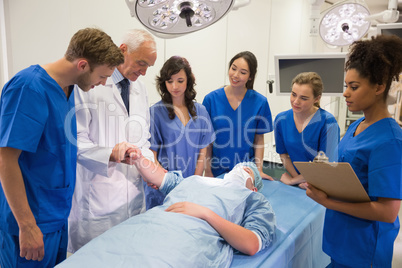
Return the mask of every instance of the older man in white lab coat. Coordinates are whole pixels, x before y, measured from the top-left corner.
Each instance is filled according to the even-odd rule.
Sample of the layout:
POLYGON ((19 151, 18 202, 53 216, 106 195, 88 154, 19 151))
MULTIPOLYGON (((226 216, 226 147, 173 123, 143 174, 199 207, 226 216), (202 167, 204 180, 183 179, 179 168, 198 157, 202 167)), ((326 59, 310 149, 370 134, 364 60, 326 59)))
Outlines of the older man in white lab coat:
POLYGON ((129 165, 123 162, 125 152, 134 145, 143 149, 145 156, 153 161, 153 154, 149 149, 150 145, 148 141, 150 137, 149 128, 150 121, 148 97, 145 85, 136 79, 141 75, 145 75, 147 68, 154 65, 156 58, 156 45, 152 36, 144 30, 132 30, 127 32, 120 47, 125 57, 124 64, 118 66, 113 74, 104 85, 99 85, 88 93, 76 94, 77 137, 78 141, 77 179, 73 199, 71 213, 69 217, 69 233, 68 252, 74 252, 91 240, 117 224, 145 210, 144 191, 142 180, 135 166, 129 165), (129 107, 126 106, 121 95, 123 88, 119 82, 125 78, 129 79, 129 107))

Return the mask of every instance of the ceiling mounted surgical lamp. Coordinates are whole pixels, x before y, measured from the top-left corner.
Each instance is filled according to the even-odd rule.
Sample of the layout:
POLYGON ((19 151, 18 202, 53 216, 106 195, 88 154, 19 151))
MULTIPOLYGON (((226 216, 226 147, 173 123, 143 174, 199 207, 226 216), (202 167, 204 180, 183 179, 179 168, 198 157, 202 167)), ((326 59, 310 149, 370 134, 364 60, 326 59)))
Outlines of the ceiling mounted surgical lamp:
POLYGON ((336 4, 327 10, 323 12, 324 14, 320 22, 319 29, 319 33, 323 41, 332 46, 344 46, 352 44, 353 42, 362 38, 366 34, 370 27, 371 23, 364 19, 371 14, 370 13, 366 5, 362 1, 357 0, 353 1, 342 1, 336 4))
POLYGON ((251 0, 125 0, 130 12, 131 16, 136 18, 151 32, 155 35, 164 38, 172 38, 200 30, 205 28, 216 22, 223 17, 230 11, 249 4, 251 0))
POLYGON ((344 1, 341 1, 335 4, 331 7, 323 12, 323 15, 319 25, 319 34, 324 42, 332 46, 344 46, 352 44, 354 41, 359 40, 366 35, 371 25, 371 21, 376 20, 380 22, 394 22, 398 20, 399 16, 399 11, 397 10, 398 0, 389 0, 388 8, 389 9, 377 14, 371 15, 367 6, 363 0, 348 0, 344 1))

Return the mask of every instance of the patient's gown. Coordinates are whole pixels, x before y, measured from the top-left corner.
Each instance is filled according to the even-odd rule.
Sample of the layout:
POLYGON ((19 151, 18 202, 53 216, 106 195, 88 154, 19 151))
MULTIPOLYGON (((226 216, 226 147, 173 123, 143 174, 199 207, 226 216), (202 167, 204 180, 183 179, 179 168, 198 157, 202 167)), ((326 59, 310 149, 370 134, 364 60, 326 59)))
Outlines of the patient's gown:
POLYGON ((183 179, 180 172, 168 172, 160 189, 167 194, 164 204, 147 211, 146 213, 135 216, 114 227, 89 243, 60 265, 60 267, 85 267, 85 255, 98 252, 98 259, 87 261, 91 266, 104 267, 105 263, 114 263, 116 267, 230 267, 233 255, 233 249, 206 221, 186 215, 172 212, 165 212, 166 208, 177 202, 188 201, 208 207, 223 218, 240 225, 260 235, 263 249, 272 242, 275 229, 275 215, 268 201, 262 194, 251 191, 243 187, 228 184, 226 180, 193 176, 183 179))

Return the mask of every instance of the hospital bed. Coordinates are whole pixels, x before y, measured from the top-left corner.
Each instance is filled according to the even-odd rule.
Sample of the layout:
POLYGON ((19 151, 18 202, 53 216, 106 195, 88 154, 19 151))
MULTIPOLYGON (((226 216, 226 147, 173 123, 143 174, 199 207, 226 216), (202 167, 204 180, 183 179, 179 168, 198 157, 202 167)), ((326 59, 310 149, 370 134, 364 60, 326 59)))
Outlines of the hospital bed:
POLYGON ((264 181, 264 187, 261 192, 265 195, 270 202, 276 215, 277 223, 276 238, 273 244, 264 250, 253 256, 249 256, 241 254, 235 254, 231 267, 250 267, 285 268, 289 267, 298 268, 321 268, 325 267, 329 264, 330 259, 322 250, 322 236, 325 208, 315 202, 305 195, 306 191, 294 186, 289 186, 277 181, 272 182, 268 181, 264 181))
MULTIPOLYGON (((330 260, 328 256, 321 250, 323 222, 325 211, 324 207, 316 203, 306 196, 305 191, 296 187, 283 184, 277 181, 264 181, 264 187, 261 192, 265 195, 270 202, 276 215, 277 222, 276 237, 274 241, 270 246, 253 256, 249 256, 235 252, 231 267, 265 267, 284 268, 288 267, 315 268, 326 267, 330 260)), ((119 245, 122 241, 115 239, 95 239, 85 246, 86 254, 74 254, 62 263, 62 267, 94 267, 100 263, 106 267, 123 267, 116 263, 116 258, 107 258, 108 254, 94 250, 88 250, 88 247, 102 248, 102 243, 119 245)), ((124 263, 125 256, 118 256, 119 263, 124 263)), ((133 267, 137 267, 136 264, 129 264, 133 267)), ((124 267, 128 267, 126 262, 124 267)))

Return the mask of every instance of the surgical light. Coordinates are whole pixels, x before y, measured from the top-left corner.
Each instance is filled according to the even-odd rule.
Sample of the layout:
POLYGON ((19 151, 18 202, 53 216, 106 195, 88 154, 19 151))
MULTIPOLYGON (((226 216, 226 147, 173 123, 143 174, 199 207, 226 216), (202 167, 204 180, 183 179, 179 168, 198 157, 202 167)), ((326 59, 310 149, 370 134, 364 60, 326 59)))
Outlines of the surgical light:
POLYGON ((319 31, 321 37, 323 41, 330 45, 337 46, 342 46, 349 45, 365 36, 369 29, 372 21, 384 23, 390 23, 395 22, 399 19, 398 0, 388 0, 388 9, 376 14, 370 14, 369 10, 363 0, 345 0, 334 4, 332 7, 323 12, 324 14, 320 22, 319 31))
POLYGON ((161 37, 168 38, 174 37, 200 30, 211 25, 223 17, 231 10, 249 4, 250 0, 125 0, 128 6, 132 17, 136 17, 146 28, 156 35, 161 37))
POLYGON ((323 41, 334 46, 343 46, 351 44, 355 41, 361 39, 366 34, 370 27, 371 23, 365 19, 370 13, 368 9, 361 2, 357 1, 355 3, 345 2, 345 1, 331 7, 322 18, 320 23, 319 30, 320 35, 323 41))

